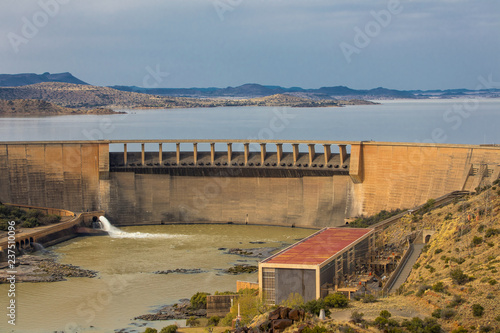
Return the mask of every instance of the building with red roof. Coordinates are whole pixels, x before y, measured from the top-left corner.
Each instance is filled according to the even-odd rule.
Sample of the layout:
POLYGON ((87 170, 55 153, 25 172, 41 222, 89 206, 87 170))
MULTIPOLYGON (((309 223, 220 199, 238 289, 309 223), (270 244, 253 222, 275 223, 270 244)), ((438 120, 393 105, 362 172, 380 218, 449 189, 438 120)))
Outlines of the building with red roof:
POLYGON ((306 302, 313 299, 318 299, 325 296, 324 291, 328 285, 337 286, 344 276, 353 274, 357 264, 366 263, 373 251, 374 245, 374 229, 340 228, 325 228, 317 232, 259 263, 259 285, 260 293, 270 304, 278 304, 287 299, 290 294, 297 293, 301 295, 306 302))

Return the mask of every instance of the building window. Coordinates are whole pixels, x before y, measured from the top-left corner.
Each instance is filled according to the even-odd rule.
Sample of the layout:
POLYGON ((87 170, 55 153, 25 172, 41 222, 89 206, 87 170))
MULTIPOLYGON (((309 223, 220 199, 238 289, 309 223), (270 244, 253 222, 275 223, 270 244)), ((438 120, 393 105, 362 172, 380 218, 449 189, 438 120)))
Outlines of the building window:
POLYGON ((275 304, 276 295, 275 294, 275 269, 264 268, 262 272, 263 284, 262 283, 263 289, 263 297, 265 301, 266 304, 275 304))

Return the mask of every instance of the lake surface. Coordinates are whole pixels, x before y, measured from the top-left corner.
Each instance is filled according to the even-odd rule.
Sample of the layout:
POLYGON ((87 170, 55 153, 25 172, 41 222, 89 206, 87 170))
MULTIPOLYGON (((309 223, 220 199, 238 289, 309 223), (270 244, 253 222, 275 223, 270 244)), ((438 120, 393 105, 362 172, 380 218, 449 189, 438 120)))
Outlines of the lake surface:
POLYGON ((0 118, 0 141, 72 140, 123 139, 240 139, 325 140, 368 140, 398 142, 425 142, 471 144, 500 143, 500 132, 498 126, 500 115, 500 99, 454 99, 452 100, 380 101, 381 105, 350 106, 339 108, 292 108, 246 107, 153 110, 126 110, 129 114, 121 115, 78 115, 32 118, 0 118))
MULTIPOLYGON (((148 313, 155 313, 160 306, 176 303, 179 299, 188 298, 198 291, 236 291, 236 280, 257 282, 257 274, 228 275, 221 272, 235 264, 257 264, 257 259, 227 254, 219 248, 236 248, 283 247, 311 234, 315 230, 293 228, 235 225, 171 225, 157 226, 126 227, 121 229, 132 234, 130 238, 113 238, 106 236, 77 238, 49 248, 60 262, 99 271, 99 278, 70 278, 66 281, 47 283, 20 283, 16 285, 17 321, 15 332, 52 332, 56 331, 75 332, 112 332, 116 329, 129 328, 129 332, 144 332, 144 327, 136 327, 144 321, 133 321, 134 317, 148 313), (200 268, 205 273, 193 274, 154 274, 153 272, 179 268, 189 269, 200 268), (265 242, 265 244, 254 244, 249 242, 265 242)), ((0 307, 5 309, 7 305, 7 285, 0 285, 0 307)), ((4 320, 0 320, 0 332, 9 332, 12 328, 4 320)), ((150 322, 147 326, 161 328, 169 324, 164 322, 150 322)))

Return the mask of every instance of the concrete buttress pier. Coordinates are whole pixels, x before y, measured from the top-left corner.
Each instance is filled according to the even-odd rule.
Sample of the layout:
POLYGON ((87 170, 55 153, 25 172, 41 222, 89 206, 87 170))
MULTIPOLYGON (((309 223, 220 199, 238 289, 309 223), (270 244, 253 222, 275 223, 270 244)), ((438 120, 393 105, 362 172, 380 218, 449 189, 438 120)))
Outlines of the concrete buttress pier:
POLYGON ((0 142, 0 201, 28 205, 65 209, 77 212, 104 210, 113 223, 120 225, 164 223, 223 223, 227 222, 292 226, 329 227, 343 225, 345 218, 376 213, 383 209, 410 208, 455 190, 471 190, 493 182, 500 175, 500 146, 456 145, 343 141, 304 141, 206 140, 109 140, 104 141, 24 142, 0 142))

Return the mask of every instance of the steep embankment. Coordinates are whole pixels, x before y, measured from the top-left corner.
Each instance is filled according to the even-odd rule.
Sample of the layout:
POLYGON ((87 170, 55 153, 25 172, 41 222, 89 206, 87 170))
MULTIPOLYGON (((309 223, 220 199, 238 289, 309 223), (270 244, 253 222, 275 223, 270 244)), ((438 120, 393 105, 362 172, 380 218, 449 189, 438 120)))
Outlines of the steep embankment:
POLYGON ((15 100, 0 100, 0 116, 43 116, 58 115, 81 114, 116 114, 113 110, 104 108, 82 109, 77 109, 64 107, 40 100, 17 99, 15 100))
POLYGON ((375 104, 370 102, 357 100, 349 101, 315 100, 294 96, 280 94, 267 97, 237 100, 219 99, 202 99, 179 97, 171 97, 152 95, 141 93, 116 90, 111 88, 86 85, 52 82, 46 82, 37 84, 17 87, 0 87, 0 99, 6 100, 21 99, 32 99, 43 100, 66 107, 82 107, 86 108, 105 107, 148 108, 187 108, 233 106, 276 106, 309 107, 337 106, 357 104, 375 104))
POLYGON ((416 215, 412 218, 408 217, 386 230, 389 239, 395 240, 401 238, 415 230, 423 229, 435 231, 412 270, 408 279, 398 292, 407 297, 408 303, 416 303, 433 311, 433 316, 438 317, 443 327, 450 331, 460 326, 464 327, 471 332, 479 329, 486 332, 490 329, 500 329, 500 311, 498 307, 500 296, 499 278, 500 260, 500 190, 497 180, 493 187, 444 207, 433 210, 420 217, 416 215))

